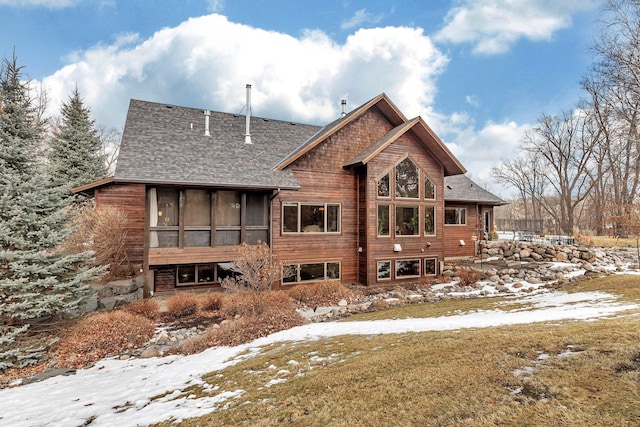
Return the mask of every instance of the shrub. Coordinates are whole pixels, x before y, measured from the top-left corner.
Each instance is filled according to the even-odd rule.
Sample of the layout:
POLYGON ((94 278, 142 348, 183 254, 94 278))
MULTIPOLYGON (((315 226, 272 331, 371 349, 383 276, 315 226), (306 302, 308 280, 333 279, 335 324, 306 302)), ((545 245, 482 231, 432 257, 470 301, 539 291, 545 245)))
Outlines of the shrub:
POLYGON ((325 306, 338 304, 340 300, 344 299, 348 300, 352 298, 353 294, 350 290, 345 287, 340 283, 335 281, 323 281, 318 283, 312 284, 299 285, 289 290, 288 293, 291 298, 298 303, 310 306, 325 306))
POLYGON ((469 286, 476 283, 480 280, 481 274, 479 271, 470 269, 464 269, 460 270, 456 273, 460 280, 459 283, 460 286, 469 286))
POLYGON ((125 277, 133 274, 135 269, 129 259, 126 247, 127 229, 127 214, 114 207, 103 207, 99 209, 86 207, 77 218, 77 228, 66 242, 65 249, 71 252, 81 252, 92 249, 95 253, 96 265, 109 265, 109 274, 111 278, 125 277))
POLYGON ((257 315, 251 305, 254 301, 249 293, 237 293, 225 295, 223 310, 229 317, 240 315, 244 316, 225 324, 218 328, 209 328, 204 334, 184 342, 177 351, 182 354, 194 354, 213 346, 236 346, 273 333, 303 324, 305 320, 295 311, 295 305, 285 291, 264 292, 263 302, 266 308, 257 315))
POLYGON ((157 320, 160 316, 160 306, 156 299, 148 298, 143 299, 134 301, 126 305, 123 309, 128 312, 134 314, 140 315, 147 318, 151 320, 157 320))
POLYGON ((125 351, 144 345, 151 339, 155 330, 154 323, 144 317, 121 310, 109 312, 93 314, 82 320, 68 330, 56 346, 57 367, 72 368, 80 368, 103 358, 120 354, 125 351))
POLYGON ((194 294, 190 293, 180 292, 168 298, 166 302, 166 313, 169 318, 175 319, 192 315, 196 313, 198 306, 198 299, 194 294))
POLYGON ((371 307, 372 309, 377 310, 381 310, 389 308, 390 306, 389 302, 383 299, 377 299, 372 302, 371 307))
POLYGON ((222 294, 219 292, 210 292, 203 294, 198 297, 199 309, 205 311, 216 311, 220 310, 222 301, 222 294))

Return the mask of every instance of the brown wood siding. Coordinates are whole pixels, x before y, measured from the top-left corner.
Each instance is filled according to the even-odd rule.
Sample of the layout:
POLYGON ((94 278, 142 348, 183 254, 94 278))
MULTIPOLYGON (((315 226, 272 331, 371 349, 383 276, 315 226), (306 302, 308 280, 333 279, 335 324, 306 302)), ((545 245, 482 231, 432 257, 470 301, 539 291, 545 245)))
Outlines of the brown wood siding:
POLYGON ((342 167, 371 144, 379 139, 391 130, 392 126, 378 109, 374 107, 357 120, 345 127, 294 162, 290 167, 297 169, 304 169, 312 171, 341 171, 342 167))
POLYGON ((369 238, 367 229, 368 225, 367 216, 369 199, 368 197, 367 174, 367 167, 365 166, 358 171, 358 213, 359 247, 363 251, 358 253, 358 283, 367 283, 368 265, 367 261, 369 252, 369 238))
MULTIPOLYGON (((367 226, 368 251, 366 283, 370 285, 377 283, 377 262, 387 260, 436 258, 441 262, 444 257, 443 233, 444 219, 444 202, 443 198, 444 188, 444 174, 441 166, 413 133, 409 132, 397 140, 376 156, 368 165, 368 176, 367 185, 368 207, 366 220, 367 226), (394 166, 408 156, 421 170, 420 185, 420 200, 409 200, 381 199, 377 197, 377 180, 387 172, 392 172, 394 166), (390 217, 390 237, 378 237, 377 232, 377 203, 388 203, 394 206, 420 206, 419 212, 420 236, 395 236, 393 230, 395 226, 395 211, 391 208, 390 217), (426 205, 435 206, 435 236, 424 236, 424 209, 426 205), (436 190, 436 201, 424 201, 424 173, 428 176, 435 186, 436 190), (394 252, 393 247, 398 242, 402 248, 402 252, 394 252)), ((395 188, 393 184, 395 177, 390 176, 390 190, 392 194, 395 188)), ((398 280, 415 281, 416 278, 398 280)))
POLYGON ((153 266, 169 264, 191 264, 198 263, 225 262, 234 260, 238 258, 237 250, 240 246, 221 246, 219 247, 200 247, 178 248, 153 248, 149 249, 149 265, 153 266))
POLYGON ((476 253, 476 242, 472 238, 474 235, 481 236, 482 222, 481 209, 476 203, 466 204, 452 204, 446 204, 446 207, 457 208, 466 208, 466 225, 444 225, 445 249, 445 257, 474 256, 476 253), (463 247, 460 243, 460 240, 464 240, 465 244, 463 247))
POLYGON ((273 223, 272 245, 274 256, 277 260, 286 263, 295 263, 337 261, 341 262, 341 282, 346 283, 357 282, 357 177, 350 171, 341 170, 331 172, 327 171, 320 174, 312 170, 293 169, 292 170, 303 189, 296 191, 281 191, 273 201, 273 223), (340 203, 341 225, 340 233, 282 233, 282 206, 283 202, 305 202, 340 203))
POLYGON ((145 207, 146 193, 144 184, 113 184, 97 189, 95 193, 95 198, 96 208, 99 209, 104 206, 111 206, 116 208, 125 213, 127 218, 127 224, 125 228, 127 232, 126 247, 129 259, 132 263, 141 267, 144 259, 145 225, 145 207))

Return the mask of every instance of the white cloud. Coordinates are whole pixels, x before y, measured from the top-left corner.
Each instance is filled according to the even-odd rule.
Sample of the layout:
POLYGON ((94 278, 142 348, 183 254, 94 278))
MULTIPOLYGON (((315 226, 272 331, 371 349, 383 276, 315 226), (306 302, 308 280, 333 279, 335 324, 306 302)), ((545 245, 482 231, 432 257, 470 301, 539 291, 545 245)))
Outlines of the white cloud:
POLYGON ((224 9, 225 5, 225 1, 223 0, 208 0, 209 5, 208 9, 210 12, 217 13, 221 13, 224 9))
POLYGON ((341 25, 341 29, 345 30, 360 27, 364 24, 375 24, 381 21, 384 15, 372 15, 364 9, 360 9, 348 20, 343 22, 341 25))
POLYGON ((348 37, 344 44, 338 44, 321 31, 309 31, 297 38, 281 33, 254 28, 228 21, 224 16, 214 14, 188 20, 173 28, 162 29, 146 40, 139 40, 136 35, 123 35, 113 45, 99 45, 85 51, 73 53, 69 64, 43 80, 49 91, 50 105, 53 112, 67 98, 76 84, 99 124, 122 127, 129 99, 135 98, 230 112, 240 111, 244 103, 245 83, 253 83, 252 103, 254 114, 275 118, 322 124, 329 122, 339 115, 341 98, 347 98, 352 108, 385 91, 407 115, 419 115, 430 108, 436 91, 435 80, 447 65, 447 59, 432 43, 421 29, 401 27, 362 29, 348 37))
POLYGON ((555 32, 571 25, 571 18, 573 14, 595 7, 595 1, 588 0, 464 0, 462 5, 451 9, 445 17, 445 26, 433 37, 437 41, 459 44, 464 43, 469 43, 473 45, 473 52, 477 54, 499 54, 505 52, 520 39, 526 39, 534 41, 549 40, 555 32))
POLYGON ((42 7, 52 9, 59 9, 76 6, 82 0, 0 0, 0 6, 21 7, 42 7))
POLYGON ((480 105, 480 103, 478 97, 474 95, 467 95, 465 98, 466 103, 474 107, 479 107, 480 105))
POLYGON ((112 45, 98 45, 88 50, 71 53, 68 58, 69 64, 45 79, 51 112, 56 114, 62 101, 66 101, 76 84, 99 125, 122 128, 129 100, 133 98, 227 112, 240 112, 244 106, 246 83, 252 83, 252 110, 257 116, 325 125, 340 115, 340 99, 347 98, 351 110, 384 91, 407 117, 422 116, 475 177, 488 177, 489 168, 516 147, 526 126, 511 122, 487 124, 479 130, 465 111, 446 116, 434 110, 437 79, 446 68, 448 59, 419 28, 399 27, 361 29, 350 35, 344 43, 337 43, 322 31, 308 31, 298 38, 231 22, 224 16, 213 14, 187 20, 176 27, 162 29, 144 41, 135 34, 121 34, 112 45))

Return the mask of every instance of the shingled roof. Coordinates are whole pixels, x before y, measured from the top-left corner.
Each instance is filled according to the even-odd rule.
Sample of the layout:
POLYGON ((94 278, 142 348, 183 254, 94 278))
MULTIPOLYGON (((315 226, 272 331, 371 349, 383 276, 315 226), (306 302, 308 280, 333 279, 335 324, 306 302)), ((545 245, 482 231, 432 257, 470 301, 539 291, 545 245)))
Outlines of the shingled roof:
POLYGON ((165 184, 201 185, 240 188, 296 188, 300 187, 290 170, 274 170, 275 165, 321 129, 317 126, 255 117, 251 118, 250 132, 253 144, 244 144, 245 116, 218 112, 210 112, 209 128, 211 136, 205 136, 205 119, 204 110, 137 100, 131 100, 122 139, 119 156, 114 177, 114 181, 165 184))
POLYGON ((495 206, 499 206, 507 204, 505 201, 479 186, 473 181, 465 175, 455 175, 451 176, 446 176, 444 179, 445 189, 444 194, 446 202, 472 202, 495 206))

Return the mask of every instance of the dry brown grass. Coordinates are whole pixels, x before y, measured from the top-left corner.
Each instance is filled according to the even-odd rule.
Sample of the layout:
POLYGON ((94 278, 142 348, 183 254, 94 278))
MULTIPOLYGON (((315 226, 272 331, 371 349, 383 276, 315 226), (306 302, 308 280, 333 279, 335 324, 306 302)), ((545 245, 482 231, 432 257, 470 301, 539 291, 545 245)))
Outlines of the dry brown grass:
POLYGON ((217 311, 221 309, 223 297, 221 292, 208 292, 198 296, 198 310, 203 311, 217 311))
POLYGON ((295 305, 285 291, 263 291, 259 302, 253 292, 224 294, 223 312, 225 317, 234 319, 218 328, 210 328, 203 334, 182 344, 178 351, 182 354, 194 354, 214 346, 233 346, 249 342, 261 337, 302 324, 305 320, 295 311, 295 305), (261 309, 256 309, 255 304, 261 305, 261 309))
POLYGON ((606 247, 636 247, 638 241, 634 238, 619 238, 611 236, 591 236, 591 240, 595 246, 606 247))
POLYGON ((160 305, 156 299, 148 298, 143 299, 134 301, 124 306, 122 309, 130 313, 140 315, 146 318, 154 321, 160 319, 160 305))
POLYGON ((353 292, 348 289, 338 281, 323 281, 318 283, 299 285, 287 291, 289 296, 298 303, 306 305, 310 307, 315 306, 329 306, 338 304, 340 300, 345 299, 348 301, 353 297, 353 292))
POLYGON ((92 314, 80 321, 64 333, 63 337, 56 346, 56 358, 58 367, 73 368, 80 368, 105 357, 114 356, 144 345, 153 335, 155 328, 154 323, 145 317, 121 310, 109 312, 92 314))
POLYGON ((168 298, 165 303, 166 309, 165 314, 168 320, 177 319, 193 315, 197 312, 199 301, 195 294, 186 292, 180 292, 168 298))
MULTIPOLYGON (((254 357, 205 378, 214 395, 226 390, 244 390, 243 395, 207 416, 185 421, 179 425, 326 426, 378 426, 401 425, 439 426, 536 425, 572 426, 581 425, 638 425, 640 421, 638 401, 640 374, 640 316, 632 316, 588 322, 560 322, 449 331, 376 336, 345 336, 311 342, 272 345, 262 350, 262 356, 254 357), (274 378, 285 379, 283 383, 266 386, 274 378)), ((580 283, 584 290, 595 288, 613 293, 626 292, 623 298, 640 302, 637 291, 623 291, 638 279, 636 277, 602 279, 580 283)), ((394 317, 395 309, 390 309, 387 316, 394 317)), ((495 301, 486 300, 489 309, 495 301)), ((201 388, 197 393, 206 394, 201 388)))
POLYGON ((467 286, 472 285, 478 282, 481 278, 481 274, 479 271, 470 269, 463 269, 456 272, 457 278, 458 276, 460 280, 459 285, 462 286, 467 286))

